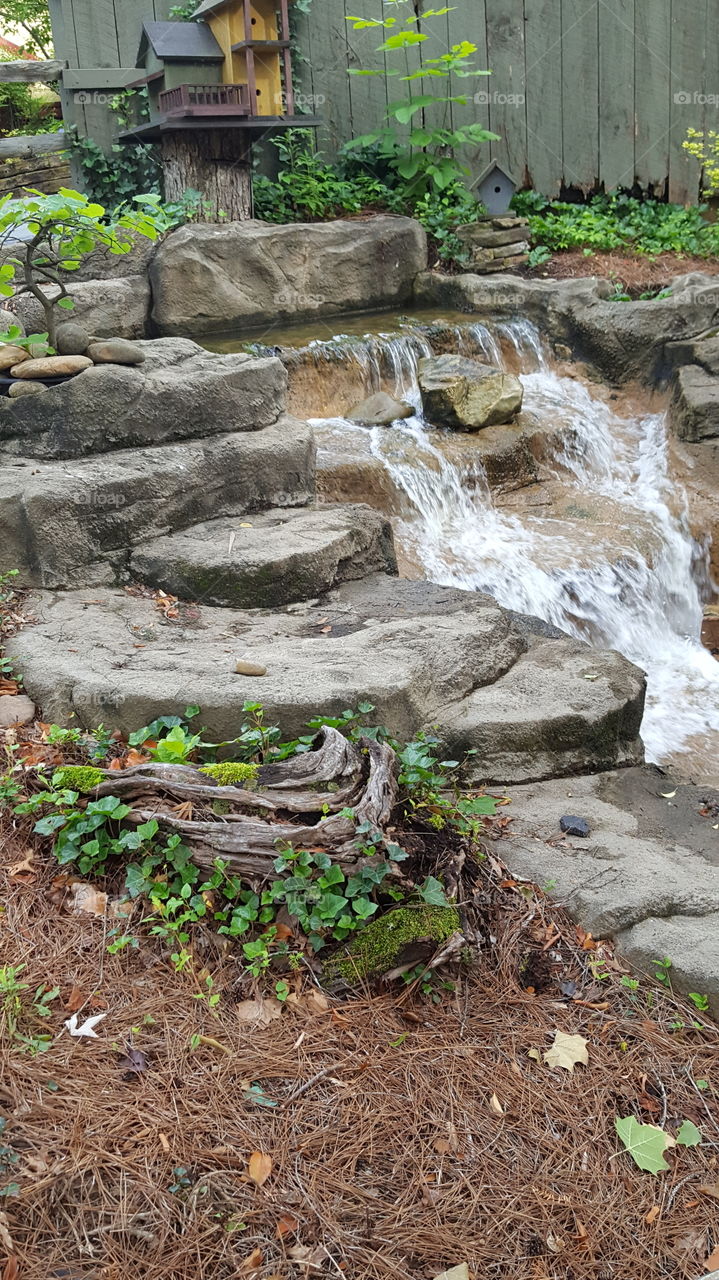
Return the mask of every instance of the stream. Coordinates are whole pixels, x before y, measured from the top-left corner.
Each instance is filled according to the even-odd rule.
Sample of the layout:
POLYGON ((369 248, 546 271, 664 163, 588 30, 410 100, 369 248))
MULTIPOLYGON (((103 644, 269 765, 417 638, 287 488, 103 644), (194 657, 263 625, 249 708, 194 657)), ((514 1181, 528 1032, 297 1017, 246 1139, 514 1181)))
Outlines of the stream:
MULTIPOLYGON (((462 316, 428 325, 415 315, 398 319, 392 332, 367 332, 369 317, 355 316, 340 335, 329 330, 325 319, 312 333, 288 330, 274 339, 306 350, 295 372, 301 389, 295 411, 304 416, 313 409, 326 415, 308 419, 317 429, 320 453, 331 467, 369 454, 383 469, 403 572, 461 589, 487 592, 511 610, 537 616, 598 648, 617 649, 647 672, 648 696, 642 731, 648 761, 674 768, 684 777, 719 785, 719 663, 700 642, 703 604, 712 594, 707 549, 691 536, 685 491, 677 477, 663 412, 643 412, 649 392, 631 400, 578 377, 573 365, 552 368, 537 328, 524 319, 497 325, 491 330, 462 316), (423 419, 417 377, 418 360, 439 350, 455 350, 520 374, 525 388, 521 420, 558 428, 541 463, 539 482, 504 492, 491 489, 475 443, 478 435, 437 430, 423 419), (368 430, 330 412, 343 404, 356 402, 381 387, 414 406, 412 417, 368 430), (433 335, 437 327, 444 330, 439 348, 433 335)), ((218 350, 239 349, 237 338, 216 344, 218 350)))

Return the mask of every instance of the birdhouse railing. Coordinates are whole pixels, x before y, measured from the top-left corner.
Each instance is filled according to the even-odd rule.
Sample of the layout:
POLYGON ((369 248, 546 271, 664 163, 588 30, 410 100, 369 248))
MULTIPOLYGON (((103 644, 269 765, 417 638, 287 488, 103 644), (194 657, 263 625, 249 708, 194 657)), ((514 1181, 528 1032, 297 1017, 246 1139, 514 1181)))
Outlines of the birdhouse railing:
POLYGON ((159 93, 159 109, 165 116, 194 116, 249 115, 250 111, 249 87, 244 84, 195 85, 186 84, 159 93))

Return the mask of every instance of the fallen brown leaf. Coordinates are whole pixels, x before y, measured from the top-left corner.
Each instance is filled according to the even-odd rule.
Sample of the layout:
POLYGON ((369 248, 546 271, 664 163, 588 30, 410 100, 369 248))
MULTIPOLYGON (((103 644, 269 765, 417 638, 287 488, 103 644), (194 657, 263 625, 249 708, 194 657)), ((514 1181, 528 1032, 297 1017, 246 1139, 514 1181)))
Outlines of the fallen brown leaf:
POLYGON ((647 1225, 651 1225, 659 1218, 661 1211, 660 1206, 654 1205, 645 1216, 644 1220, 647 1225))
POLYGON ((273 1162, 271 1157, 261 1152, 256 1151, 251 1154, 248 1167, 249 1176, 258 1186, 262 1186, 267 1180, 272 1172, 273 1162))
POLYGON ((298 1220, 288 1213, 283 1213, 280 1218, 277 1224, 276 1232, 278 1239, 282 1239, 288 1234, 294 1233, 298 1228, 299 1224, 298 1220))
POLYGON ((240 1021, 261 1026, 266 1026, 282 1016, 282 1003, 274 998, 263 998, 255 1000, 246 1000, 239 1003, 236 1007, 237 1014, 240 1021))
POLYGON ((264 1256, 261 1249, 257 1248, 240 1264, 239 1273, 243 1275, 259 1269, 263 1264, 264 1260, 264 1256))
POLYGON ((10 1234, 7 1214, 4 1212, 0 1212, 0 1242, 5 1250, 11 1255, 14 1250, 14 1243, 10 1234))
POLYGON ((87 997, 79 986, 73 985, 64 1005, 64 1009, 69 1013, 77 1012, 85 1002, 87 997))
POLYGON ((19 1273, 19 1266, 17 1258, 14 1255, 8 1258, 2 1274, 2 1280, 17 1280, 19 1273))
POLYGON ((719 1269, 719 1244, 706 1259, 705 1265, 709 1270, 711 1272, 719 1269))
POLYGON ((719 1201, 719 1180, 713 1184, 709 1185, 702 1185, 698 1188, 700 1192, 713 1198, 719 1201))

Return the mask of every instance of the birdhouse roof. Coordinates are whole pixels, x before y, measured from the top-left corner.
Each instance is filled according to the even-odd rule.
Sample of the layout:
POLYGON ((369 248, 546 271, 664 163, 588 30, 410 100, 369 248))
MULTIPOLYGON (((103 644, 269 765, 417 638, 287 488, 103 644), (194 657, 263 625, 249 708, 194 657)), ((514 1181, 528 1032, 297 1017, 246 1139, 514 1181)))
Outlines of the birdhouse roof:
POLYGON ((478 186, 494 175, 499 174, 510 182, 516 188, 518 184, 513 176, 508 170, 504 168, 496 161, 491 161, 477 179, 474 185, 478 186))
POLYGON ((143 59, 149 45, 157 57, 166 61, 197 61, 220 62, 225 61, 223 51, 207 24, 194 22, 162 21, 144 23, 138 58, 138 63, 143 59))
POLYGON ((195 17, 218 10, 224 7, 229 3, 237 1, 235 0, 203 0, 193 16, 195 17))

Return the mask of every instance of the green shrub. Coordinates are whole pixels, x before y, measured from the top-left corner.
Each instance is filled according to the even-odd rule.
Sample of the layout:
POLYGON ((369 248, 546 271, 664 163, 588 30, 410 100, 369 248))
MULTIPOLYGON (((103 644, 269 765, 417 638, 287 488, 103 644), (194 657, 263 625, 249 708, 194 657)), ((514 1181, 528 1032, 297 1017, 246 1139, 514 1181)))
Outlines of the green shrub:
POLYGON ((513 207, 516 212, 527 216, 534 245, 551 251, 586 249, 595 252, 625 251, 651 256, 667 252, 696 256, 712 256, 719 247, 719 225, 707 223, 703 216, 706 206, 684 206, 652 200, 643 201, 621 194, 595 196, 584 204, 552 202, 531 191, 514 196, 513 207))

